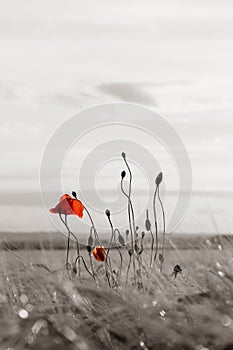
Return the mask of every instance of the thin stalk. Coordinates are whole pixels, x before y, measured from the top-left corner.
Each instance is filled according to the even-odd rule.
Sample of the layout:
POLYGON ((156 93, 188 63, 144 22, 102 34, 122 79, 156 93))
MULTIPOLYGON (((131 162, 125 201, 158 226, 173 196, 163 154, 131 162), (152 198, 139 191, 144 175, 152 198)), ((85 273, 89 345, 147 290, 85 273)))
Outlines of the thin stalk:
POLYGON ((120 259, 120 263, 119 278, 119 283, 121 279, 122 268, 123 264, 123 257, 121 251, 120 246, 116 244, 116 234, 117 232, 119 236, 120 232, 117 228, 114 231, 114 235, 115 243, 117 247, 118 252, 119 252, 120 259))
POLYGON ((109 253, 112 243, 114 236, 114 230, 112 222, 110 216, 110 211, 109 214, 106 214, 111 228, 111 238, 107 252, 106 257, 106 264, 107 264, 109 260, 109 266, 111 274, 113 280, 116 285, 118 284, 114 277, 114 276, 111 266, 111 262, 109 258, 109 253))
POLYGON ((154 258, 153 265, 154 265, 157 258, 158 250, 158 225, 157 221, 156 204, 156 195, 158 190, 158 186, 156 186, 156 189, 154 193, 153 200, 153 211, 154 217, 155 229, 156 245, 154 258))
MULTIPOLYGON (((121 189, 123 194, 127 197, 128 201, 128 214, 129 224, 131 239, 131 245, 133 260, 133 265, 134 275, 135 285, 136 283, 136 274, 135 269, 136 271, 135 265, 134 248, 134 242, 132 226, 131 219, 131 212, 130 207, 131 200, 128 194, 124 191, 123 184, 123 179, 121 179, 121 189)), ((128 266, 127 274, 127 278, 128 278, 128 274, 131 263, 131 256, 130 259, 128 266)))
POLYGON ((132 255, 130 255, 129 261, 126 274, 126 285, 128 282, 128 276, 131 264, 132 259, 132 255))
MULTIPOLYGON (((68 266, 69 256, 70 242, 70 230, 68 230, 68 236, 67 245, 66 260, 66 266, 68 266)), ((67 222, 67 215, 65 215, 65 221, 66 227, 68 227, 67 222)))
POLYGON ((88 209, 84 206, 84 209, 88 215, 89 218, 91 222, 94 232, 95 237, 98 242, 98 244, 101 246, 102 245, 99 238, 94 222, 90 213, 88 209))
POLYGON ((165 239, 165 213, 163 204, 161 199, 159 189, 159 185, 158 188, 158 197, 162 212, 163 222, 163 232, 162 249, 162 258, 161 267, 161 271, 162 273, 162 268, 164 260, 164 255, 165 239))
POLYGON ((95 282, 95 279, 93 275, 89 270, 83 257, 84 256, 78 255, 80 256, 77 256, 75 260, 75 264, 74 265, 76 266, 78 260, 79 263, 80 259, 81 259, 86 270, 91 276, 94 280, 95 282))

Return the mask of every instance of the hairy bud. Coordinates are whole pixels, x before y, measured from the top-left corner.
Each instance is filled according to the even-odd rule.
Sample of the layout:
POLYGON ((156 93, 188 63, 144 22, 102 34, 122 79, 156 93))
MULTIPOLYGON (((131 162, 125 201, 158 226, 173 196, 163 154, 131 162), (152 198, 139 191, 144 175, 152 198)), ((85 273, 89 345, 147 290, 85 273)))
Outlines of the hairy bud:
POLYGON ((126 172, 123 170, 121 173, 121 178, 124 179, 126 175, 126 172))
POLYGON ((75 191, 72 191, 72 196, 77 199, 77 195, 75 191))
POLYGON ((161 171, 157 176, 155 182, 158 187, 162 181, 163 177, 163 173, 161 171))
POLYGON ((110 217, 110 210, 107 209, 105 212, 106 216, 109 217, 110 217))

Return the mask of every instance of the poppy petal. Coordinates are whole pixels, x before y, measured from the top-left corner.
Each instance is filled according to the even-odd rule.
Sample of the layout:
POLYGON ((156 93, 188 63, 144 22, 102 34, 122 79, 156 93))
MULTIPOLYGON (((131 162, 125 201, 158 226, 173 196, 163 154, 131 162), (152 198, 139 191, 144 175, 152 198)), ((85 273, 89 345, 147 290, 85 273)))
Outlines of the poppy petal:
POLYGON ((106 255, 106 249, 103 247, 98 246, 94 248, 93 251, 93 255, 97 261, 101 262, 105 261, 107 256, 106 255))
POLYGON ((65 199, 72 199, 72 197, 70 195, 66 194, 65 194, 61 196, 59 200, 59 202, 61 202, 65 199))
POLYGON ((81 202, 81 201, 74 199, 72 202, 72 206, 73 214, 74 214, 80 217, 81 219, 83 216, 84 207, 83 204, 81 202))
POLYGON ((84 207, 81 202, 80 200, 74 199, 70 196, 68 194, 64 194, 60 199, 59 202, 55 208, 51 208, 50 211, 51 213, 69 215, 76 215, 80 217, 81 219, 83 216, 84 207))

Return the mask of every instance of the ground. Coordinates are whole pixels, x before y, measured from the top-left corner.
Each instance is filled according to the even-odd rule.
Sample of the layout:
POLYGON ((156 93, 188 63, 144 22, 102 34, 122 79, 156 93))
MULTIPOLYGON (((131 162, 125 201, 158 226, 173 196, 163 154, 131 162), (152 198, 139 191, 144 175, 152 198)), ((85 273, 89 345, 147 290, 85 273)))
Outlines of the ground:
MULTIPOLYGON (((2 250, 0 260, 1 281, 0 285, 1 325, 1 349, 78 349, 82 350, 95 349, 192 349, 196 350, 213 349, 233 349, 233 301, 232 297, 233 279, 233 262, 231 245, 227 239, 214 238, 200 245, 199 249, 166 249, 164 271, 161 275, 157 265, 152 274, 143 269, 143 287, 139 290, 132 283, 132 273, 127 285, 125 279, 129 256, 127 250, 122 249, 123 259, 122 277, 120 286, 111 290, 105 279, 103 263, 94 262, 99 281, 97 287, 81 263, 81 279, 76 273, 70 279, 64 267, 65 250, 53 248, 2 250), (175 278, 172 274, 175 264, 180 264, 184 271, 175 278), (216 242, 215 246, 209 242, 216 242)), ((117 250, 111 250, 110 255, 113 269, 119 268, 119 255, 117 250)), ((87 251, 83 249, 81 253, 84 257, 88 267, 90 267, 87 251)), ((142 257, 146 261, 149 251, 145 250, 142 257)), ((71 253, 71 261, 75 256, 75 248, 71 253)))

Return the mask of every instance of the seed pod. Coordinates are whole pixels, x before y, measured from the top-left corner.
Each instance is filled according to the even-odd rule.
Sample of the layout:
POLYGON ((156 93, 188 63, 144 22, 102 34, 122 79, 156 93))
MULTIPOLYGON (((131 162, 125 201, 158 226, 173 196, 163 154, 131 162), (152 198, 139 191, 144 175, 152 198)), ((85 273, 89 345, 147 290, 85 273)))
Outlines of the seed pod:
POLYGON ((88 241, 88 246, 92 247, 93 245, 93 237, 91 236, 89 236, 88 241))
POLYGON ((126 172, 124 171, 121 172, 121 176, 122 180, 126 175, 126 172))
POLYGON ((162 264, 164 262, 164 258, 162 253, 160 253, 159 256, 159 260, 162 264))
POLYGON ((137 244, 137 242, 135 242, 134 249, 137 254, 139 253, 139 248, 137 244))
POLYGON ((133 250, 130 248, 129 250, 128 248, 128 253, 131 257, 133 253, 133 250))
POLYGON ((72 191, 72 196, 77 199, 77 195, 75 191, 72 191))
POLYGON ((73 274, 76 275, 77 273, 77 268, 75 264, 72 269, 73 274))
POLYGON ((147 231, 150 231, 151 229, 151 223, 149 219, 147 218, 145 222, 145 226, 147 231))
POLYGON ((162 181, 163 177, 163 173, 161 171, 157 176, 155 182, 158 187, 162 181))
POLYGON ((91 246, 88 245, 86 248, 87 248, 87 252, 90 254, 92 250, 91 246))
POLYGON ((122 235, 119 234, 118 236, 118 240, 121 246, 124 246, 125 245, 125 241, 122 235))
POLYGON ((107 209, 105 212, 106 216, 109 217, 110 217, 110 210, 107 209))

